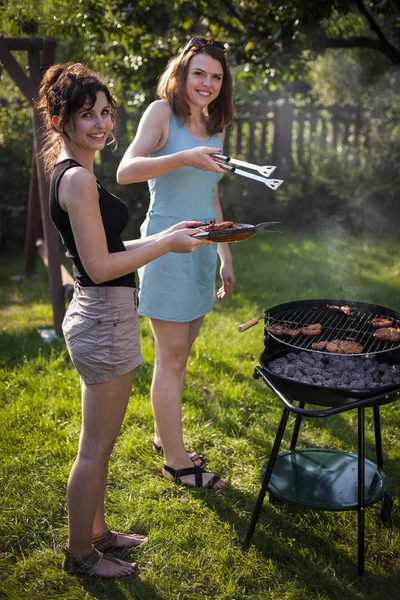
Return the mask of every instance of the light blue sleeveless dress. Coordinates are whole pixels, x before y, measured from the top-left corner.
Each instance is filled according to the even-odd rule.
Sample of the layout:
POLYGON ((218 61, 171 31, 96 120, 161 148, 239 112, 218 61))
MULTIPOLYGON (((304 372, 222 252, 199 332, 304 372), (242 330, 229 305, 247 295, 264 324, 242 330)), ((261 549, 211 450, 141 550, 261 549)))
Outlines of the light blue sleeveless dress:
MULTIPOLYGON (((169 253, 149 263, 139 270, 140 283, 139 314, 145 317, 175 322, 188 322, 203 316, 211 311, 215 297, 215 280, 217 261, 217 244, 212 244, 198 249, 188 254, 169 253)), ((150 205, 146 218, 141 227, 141 238, 158 233, 183 220, 195 220, 207 223, 216 218, 213 202, 215 187, 222 176, 210 171, 205 171, 191 167, 184 167, 148 181, 150 193, 150 205)), ((171 110, 170 127, 167 143, 159 150, 150 155, 154 157, 169 155, 180 151, 202 146, 222 148, 222 142, 219 134, 214 135, 206 141, 197 140, 188 132, 171 110)))

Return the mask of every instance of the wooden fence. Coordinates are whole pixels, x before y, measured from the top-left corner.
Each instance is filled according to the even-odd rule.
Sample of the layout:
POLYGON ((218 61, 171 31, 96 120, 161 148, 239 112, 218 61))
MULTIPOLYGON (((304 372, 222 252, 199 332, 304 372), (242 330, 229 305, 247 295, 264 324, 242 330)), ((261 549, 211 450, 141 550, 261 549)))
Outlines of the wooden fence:
POLYGON ((238 112, 227 133, 224 148, 225 153, 231 156, 244 157, 250 162, 261 164, 272 162, 285 171, 297 166, 311 169, 313 152, 317 148, 323 151, 330 149, 336 152, 347 152, 354 161, 360 161, 361 156, 368 147, 368 121, 365 117, 363 109, 358 107, 332 105, 328 107, 313 105, 296 106, 284 100, 273 102, 260 102, 238 105, 238 112))

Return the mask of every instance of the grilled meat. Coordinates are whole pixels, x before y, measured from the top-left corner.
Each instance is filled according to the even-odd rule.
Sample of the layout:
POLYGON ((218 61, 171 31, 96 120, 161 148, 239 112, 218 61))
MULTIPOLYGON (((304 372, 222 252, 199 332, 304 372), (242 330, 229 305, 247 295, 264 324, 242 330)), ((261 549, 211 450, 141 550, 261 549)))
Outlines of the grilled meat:
POLYGON ((278 336, 283 335, 288 335, 292 337, 295 337, 300 334, 300 330, 298 329, 294 329, 287 327, 283 325, 272 325, 268 327, 265 329, 271 333, 278 336))
POLYGON ((323 326, 319 323, 315 323, 301 328, 300 331, 301 334, 311 336, 315 335, 319 335, 322 331, 323 326))
POLYGON ((376 317, 370 321, 368 321, 368 324, 375 328, 386 328, 391 326, 393 322, 392 320, 386 318, 382 318, 376 317))
POLYGON ((326 348, 328 342, 326 339, 325 341, 315 342, 317 343, 312 343, 312 349, 319 350, 327 349, 326 348))
POLYGON ((363 349, 362 345, 355 342, 343 340, 333 340, 329 341, 327 340, 312 344, 312 348, 318 350, 326 349, 329 352, 341 354, 357 354, 361 353, 363 349))
POLYGON ((225 221, 218 223, 216 223, 212 221, 209 225, 198 227, 201 229, 205 232, 216 231, 221 231, 229 229, 240 229, 241 227, 237 224, 233 222, 229 221, 225 221))
POLYGON ((343 306, 327 305, 326 307, 327 309, 335 311, 344 313, 345 315, 349 317, 354 315, 354 314, 351 310, 350 306, 345 305, 343 306))
POLYGON ((390 327, 388 328, 380 328, 376 330, 373 334, 373 336, 380 340, 395 342, 399 342, 400 340, 400 328, 394 328, 390 327))

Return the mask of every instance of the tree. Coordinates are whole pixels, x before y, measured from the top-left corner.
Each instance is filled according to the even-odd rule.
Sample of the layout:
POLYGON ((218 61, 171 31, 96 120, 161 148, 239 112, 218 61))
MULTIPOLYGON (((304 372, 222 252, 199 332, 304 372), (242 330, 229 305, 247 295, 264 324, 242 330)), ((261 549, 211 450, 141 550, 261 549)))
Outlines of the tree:
POLYGON ((4 35, 54 35, 59 42, 60 59, 70 58, 83 60, 111 75, 116 90, 134 104, 154 96, 155 82, 170 56, 193 34, 210 35, 226 43, 233 62, 246 82, 251 85, 255 74, 262 77, 264 86, 273 90, 278 85, 304 78, 313 59, 328 48, 363 48, 382 57, 381 69, 388 69, 393 65, 400 66, 400 0, 245 0, 102 0, 3 0, 0 11, 4 35))

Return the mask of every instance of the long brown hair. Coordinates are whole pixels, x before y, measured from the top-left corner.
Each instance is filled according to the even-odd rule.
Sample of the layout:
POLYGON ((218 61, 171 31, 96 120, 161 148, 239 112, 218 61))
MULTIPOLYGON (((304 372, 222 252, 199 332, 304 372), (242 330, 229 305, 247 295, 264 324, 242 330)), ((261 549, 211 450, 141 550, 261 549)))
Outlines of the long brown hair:
MULTIPOLYGON (((116 100, 108 89, 106 80, 81 63, 68 62, 54 65, 47 70, 43 77, 39 92, 39 98, 35 106, 42 112, 44 132, 42 157, 44 161, 45 172, 48 177, 63 146, 63 137, 70 139, 65 127, 71 122, 76 111, 84 105, 86 100, 90 99, 92 109, 96 101, 97 92, 105 92, 111 111, 112 120, 115 124, 116 100), (54 116, 59 117, 60 131, 55 128, 52 122, 54 116)), ((112 140, 115 141, 113 134, 111 134, 112 140)))
POLYGON ((232 120, 234 112, 234 106, 232 100, 232 79, 225 52, 219 46, 207 45, 203 47, 193 46, 186 50, 184 49, 177 55, 171 58, 164 72, 159 79, 157 90, 158 97, 169 102, 175 115, 184 121, 190 116, 190 108, 185 99, 185 88, 190 61, 195 55, 205 54, 220 62, 223 69, 223 76, 221 89, 217 98, 207 108, 207 119, 206 126, 208 135, 212 135, 223 130, 232 120))

